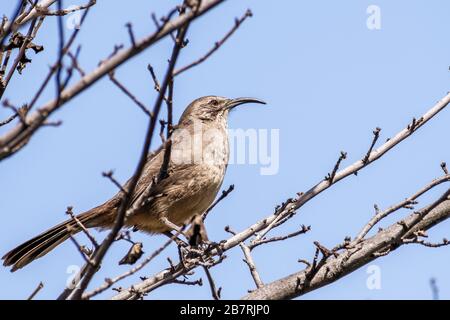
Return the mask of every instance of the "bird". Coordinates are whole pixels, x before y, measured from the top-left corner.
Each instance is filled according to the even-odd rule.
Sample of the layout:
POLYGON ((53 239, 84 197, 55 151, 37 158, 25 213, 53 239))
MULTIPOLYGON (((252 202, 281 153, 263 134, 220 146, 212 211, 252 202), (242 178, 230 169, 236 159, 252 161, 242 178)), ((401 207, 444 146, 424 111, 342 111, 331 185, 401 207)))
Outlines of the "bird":
MULTIPOLYGON (((163 160, 169 145, 165 143, 155 151, 147 155, 145 165, 127 207, 132 208, 143 195, 149 198, 129 216, 125 219, 124 228, 133 228, 151 234, 170 234, 173 230, 181 232, 182 227, 207 210, 216 197, 224 179, 229 159, 228 122, 229 112, 237 106, 249 103, 266 104, 261 99, 245 97, 232 99, 218 96, 204 96, 195 100, 188 105, 182 114, 177 125, 173 126, 170 137, 170 159, 163 160), (167 164, 166 176, 153 184, 164 163, 167 164)), ((132 176, 115 195, 104 203, 59 224, 11 250, 2 257, 4 266, 11 266, 12 273, 48 253, 60 244, 85 228, 96 228, 100 230, 112 228, 119 210, 123 193, 128 191, 132 176)))

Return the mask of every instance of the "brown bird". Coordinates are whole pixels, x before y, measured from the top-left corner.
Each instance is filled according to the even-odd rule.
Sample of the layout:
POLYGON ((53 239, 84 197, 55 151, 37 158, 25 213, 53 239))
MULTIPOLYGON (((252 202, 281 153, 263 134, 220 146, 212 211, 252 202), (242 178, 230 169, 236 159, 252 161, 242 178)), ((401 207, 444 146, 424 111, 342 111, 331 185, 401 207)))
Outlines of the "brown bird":
MULTIPOLYGON (((193 101, 185 110, 171 135, 171 149, 167 175, 153 186, 146 202, 125 220, 125 227, 135 227, 140 230, 149 233, 165 233, 175 230, 180 230, 181 226, 190 222, 192 218, 203 213, 213 202, 222 184, 228 163, 229 153, 227 126, 229 111, 236 106, 247 103, 266 103, 260 100, 252 98, 243 98, 231 99, 215 96, 206 96, 193 101)), ((4 266, 12 266, 11 271, 16 271, 38 258, 43 256, 74 234, 82 230, 79 224, 74 219, 70 219, 25 242, 3 256, 4 266)), ((123 193, 119 192, 106 202, 77 216, 80 223, 88 228, 108 229, 113 226, 123 193)), ((160 147, 155 153, 149 155, 142 174, 139 179, 129 205, 130 209, 145 192, 159 173, 164 160, 164 147, 160 147)), ((127 190, 131 179, 124 185, 123 190, 127 190)))

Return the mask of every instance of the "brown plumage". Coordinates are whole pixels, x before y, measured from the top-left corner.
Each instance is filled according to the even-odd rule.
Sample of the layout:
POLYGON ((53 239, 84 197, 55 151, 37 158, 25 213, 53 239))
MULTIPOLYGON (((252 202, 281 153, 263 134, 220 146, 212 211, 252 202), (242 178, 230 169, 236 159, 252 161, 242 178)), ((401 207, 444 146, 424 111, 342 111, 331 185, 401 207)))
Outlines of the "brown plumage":
MULTIPOLYGON (((168 176, 152 188, 152 192, 149 196, 151 200, 139 209, 125 221, 125 227, 136 227, 142 231, 150 233, 162 233, 173 230, 173 225, 180 226, 191 221, 194 216, 201 214, 210 206, 217 194, 223 181, 228 161, 229 151, 227 129, 227 122, 229 110, 240 104, 252 102, 264 103, 260 100, 249 98, 228 99, 215 96, 206 96, 193 101, 185 110, 173 132, 172 137, 171 157, 168 168, 168 176)), ((19 269, 36 259, 43 256, 81 229, 76 220, 70 219, 23 243, 3 256, 4 266, 12 266, 11 272, 19 269)), ((121 194, 119 193, 104 203, 77 216, 80 222, 87 228, 97 228, 104 229, 112 227, 120 204, 121 194)), ((163 163, 164 150, 161 146, 155 153, 149 155, 142 174, 139 179, 129 206, 131 207, 144 192, 158 174, 163 163)), ((130 180, 122 187, 127 191, 130 180)))

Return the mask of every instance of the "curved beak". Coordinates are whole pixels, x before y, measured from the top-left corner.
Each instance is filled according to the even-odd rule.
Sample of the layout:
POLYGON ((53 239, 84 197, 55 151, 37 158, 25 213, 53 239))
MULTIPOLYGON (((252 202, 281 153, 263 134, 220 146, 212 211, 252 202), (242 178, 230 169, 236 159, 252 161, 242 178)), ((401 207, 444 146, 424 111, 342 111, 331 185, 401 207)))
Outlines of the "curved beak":
POLYGON ((265 104, 267 103, 259 99, 247 97, 239 97, 241 98, 237 98, 229 100, 225 107, 226 109, 230 110, 237 106, 242 104, 251 103, 265 104))

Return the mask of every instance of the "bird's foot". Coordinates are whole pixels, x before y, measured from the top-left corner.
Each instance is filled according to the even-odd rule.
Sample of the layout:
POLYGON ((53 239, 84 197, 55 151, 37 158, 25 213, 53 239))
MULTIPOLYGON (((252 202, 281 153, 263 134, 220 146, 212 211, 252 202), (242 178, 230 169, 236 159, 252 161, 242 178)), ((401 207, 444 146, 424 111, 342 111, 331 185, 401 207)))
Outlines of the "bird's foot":
POLYGON ((185 266, 191 262, 197 262, 201 264, 208 265, 214 265, 215 261, 211 252, 216 249, 220 261, 223 257, 223 252, 222 245, 223 244, 209 241, 203 241, 197 245, 184 247, 179 247, 179 252, 180 260, 183 264, 185 266))

